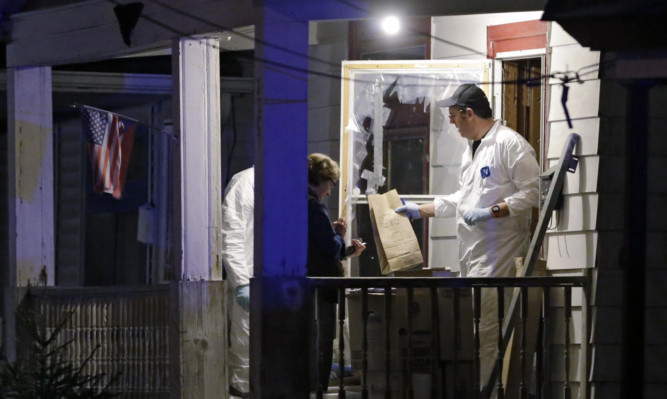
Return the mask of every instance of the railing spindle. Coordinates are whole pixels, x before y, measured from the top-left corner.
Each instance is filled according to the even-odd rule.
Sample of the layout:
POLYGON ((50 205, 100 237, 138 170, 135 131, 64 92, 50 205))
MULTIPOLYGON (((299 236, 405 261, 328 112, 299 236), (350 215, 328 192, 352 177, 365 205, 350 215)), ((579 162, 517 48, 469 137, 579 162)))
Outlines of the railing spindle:
POLYGON ((339 390, 338 395, 339 399, 345 399, 344 377, 345 363, 344 351, 345 347, 344 331, 345 323, 345 288, 341 286, 338 290, 338 317, 339 327, 338 331, 339 355, 339 390))
POLYGON ((549 379, 550 375, 549 369, 550 347, 549 349, 551 316, 550 313, 550 287, 543 287, 543 336, 542 345, 543 349, 542 364, 543 365, 542 376, 540 380, 542 384, 541 394, 542 398, 547 398, 551 397, 550 388, 550 383, 549 379))
POLYGON ((321 289, 316 288, 315 297, 314 311, 315 327, 316 332, 315 337, 315 366, 316 396, 317 399, 323 399, 323 388, 321 383, 320 368, 321 360, 320 343, 320 339, 321 321, 319 317, 320 310, 319 306, 321 298, 321 289))
POLYGON ((572 314, 571 303, 571 287, 567 286, 568 287, 564 287, 565 305, 565 322, 564 329, 565 327, 564 357, 564 366, 565 372, 564 391, 565 399, 571 399, 570 376, 570 349, 569 351, 570 339, 569 328, 571 321, 572 314))
POLYGON ((362 331, 362 375, 361 379, 362 383, 362 399, 369 399, 369 393, 367 383, 368 359, 368 288, 363 287, 361 291, 362 293, 362 324, 363 322, 362 331))
POLYGON ((521 371, 520 392, 520 399, 527 399, 528 388, 526 384, 526 344, 528 310, 528 287, 521 287, 521 319, 520 362, 521 371))
POLYGON ((437 384, 438 378, 437 376, 438 366, 440 359, 440 350, 439 313, 438 290, 435 286, 430 286, 431 308, 431 313, 432 327, 431 342, 433 350, 431 354, 431 363, 430 367, 431 377, 431 399, 436 399, 438 394, 437 384))
POLYGON ((386 361, 385 362, 385 399, 391 399, 391 341, 390 337, 391 331, 391 287, 387 286, 384 290, 385 319, 385 357, 386 361))
POLYGON ((473 318, 474 324, 474 338, 475 352, 473 369, 474 398, 477 399, 480 397, 480 384, 481 378, 480 374, 481 370, 480 357, 480 331, 481 299, 481 287, 473 287, 473 308, 474 314, 473 318))
POLYGON ((536 347, 535 360, 536 364, 535 383, 535 393, 536 399, 542 399, 542 384, 543 358, 543 354, 544 350, 543 345, 544 328, 542 308, 540 306, 540 310, 538 326, 538 334, 536 342, 536 347))
POLYGON ((458 374, 458 351, 461 344, 461 325, 459 304, 460 304, 459 298, 460 290, 452 287, 452 306, 454 330, 453 331, 453 346, 452 359, 453 393, 454 397, 458 397, 457 390, 457 386, 459 385, 458 374))
POLYGON ((413 320, 415 313, 413 309, 414 297, 414 291, 412 287, 408 287, 407 290, 407 304, 406 308, 407 326, 408 330, 407 335, 407 359, 406 368, 407 372, 406 391, 406 395, 407 399, 413 399, 414 395, 412 380, 412 375, 413 353, 412 348, 413 338, 413 320))
POLYGON ((505 351, 503 345, 503 333, 502 333, 504 318, 504 287, 497 287, 497 302, 498 324, 498 355, 496 364, 498 380, 497 385, 497 395, 498 399, 504 399, 504 389, 502 381, 502 375, 503 363, 505 351))

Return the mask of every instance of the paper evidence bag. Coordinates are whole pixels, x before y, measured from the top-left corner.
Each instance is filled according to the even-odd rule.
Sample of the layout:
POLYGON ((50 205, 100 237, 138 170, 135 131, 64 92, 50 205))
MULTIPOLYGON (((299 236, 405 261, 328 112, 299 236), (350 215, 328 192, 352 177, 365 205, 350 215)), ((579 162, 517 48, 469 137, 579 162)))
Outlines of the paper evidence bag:
POLYGON ((397 213, 393 210, 403 205, 395 189, 383 194, 368 195, 368 200, 372 227, 382 274, 388 274, 395 271, 414 267, 423 263, 422 253, 411 223, 405 213, 397 213))

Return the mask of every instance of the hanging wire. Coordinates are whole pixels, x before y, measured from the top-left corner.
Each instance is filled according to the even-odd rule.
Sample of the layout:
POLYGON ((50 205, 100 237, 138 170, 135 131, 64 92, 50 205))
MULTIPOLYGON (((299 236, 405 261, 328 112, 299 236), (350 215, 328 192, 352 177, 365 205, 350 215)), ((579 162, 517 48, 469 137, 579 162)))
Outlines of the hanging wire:
MULTIPOLYGON (((236 32, 231 28, 223 26, 217 23, 184 11, 159 0, 149 0, 156 4, 177 13, 182 16, 204 23, 220 31, 227 31, 236 36, 250 40, 268 47, 282 51, 310 61, 321 63, 328 66, 339 68, 340 64, 299 52, 240 32, 236 32)), ((358 78, 346 78, 337 73, 331 73, 316 71, 309 68, 270 60, 252 55, 237 53, 238 57, 261 63, 273 67, 273 70, 280 73, 287 74, 291 71, 298 73, 345 81, 349 81, 357 83, 371 84, 374 82, 358 78)), ((570 73, 579 73, 575 72, 565 71, 567 72, 554 72, 550 74, 528 79, 504 80, 499 82, 493 81, 481 81, 476 84, 523 84, 531 86, 540 84, 548 78, 560 79, 565 88, 572 80, 568 78, 570 73)), ((474 55, 481 55, 486 56, 486 54, 475 49, 428 34, 414 29, 408 28, 413 33, 428 37, 433 40, 468 50, 474 55)), ((152 17, 145 15, 139 17, 180 36, 196 39, 201 39, 179 30, 152 17)), ((418 77, 423 81, 433 80, 433 83, 423 83, 411 85, 415 87, 428 87, 434 84, 459 83, 455 79, 437 78, 420 75, 402 75, 406 77, 418 77)), ((356 10, 368 13, 367 9, 346 0, 335 0, 338 2, 356 10)), ((617 60, 612 60, 602 63, 594 64, 580 68, 580 70, 596 67, 600 69, 612 64, 617 60)), ((213 48, 219 51, 224 50, 221 46, 213 44, 213 48)), ((122 4, 117 0, 106 0, 111 3, 117 5, 122 4)), ((293 78, 304 79, 301 75, 292 75, 293 78)), ((585 82, 579 78, 578 83, 585 82)))

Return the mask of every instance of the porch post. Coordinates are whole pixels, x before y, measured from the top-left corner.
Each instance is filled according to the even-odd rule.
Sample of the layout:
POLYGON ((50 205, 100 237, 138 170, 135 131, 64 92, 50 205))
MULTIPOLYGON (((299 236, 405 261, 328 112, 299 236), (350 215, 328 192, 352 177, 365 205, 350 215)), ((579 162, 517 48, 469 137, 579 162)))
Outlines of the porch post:
POLYGON ((188 37, 175 40, 172 46, 175 129, 179 142, 174 168, 176 177, 174 204, 175 211, 174 220, 181 221, 175 228, 174 254, 181 259, 176 261, 171 293, 170 354, 172 397, 185 398, 222 398, 226 388, 226 345, 225 294, 220 255, 221 199, 220 128, 220 95, 219 48, 217 39, 188 37))
POLYGON ((257 9, 255 39, 256 117, 258 133, 255 174, 255 235, 254 278, 251 283, 251 309, 250 388, 251 398, 308 398, 308 324, 310 320, 308 290, 305 282, 307 243, 307 116, 308 20, 296 20, 274 8, 267 1, 257 9))
POLYGON ((172 51, 174 59, 173 75, 175 128, 180 141, 180 186, 181 234, 182 258, 175 278, 182 280, 222 280, 222 262, 218 252, 220 245, 221 212, 220 109, 220 85, 219 52, 218 40, 210 38, 181 38, 175 42, 172 51))
POLYGON ((10 361, 15 359, 15 335, 14 312, 25 290, 28 285, 54 285, 55 279, 54 260, 55 256, 54 233, 53 137, 51 75, 51 67, 17 67, 7 69, 8 125, 8 154, 9 262, 6 278, 7 283, 4 301, 6 321, 5 334, 6 355, 10 361))

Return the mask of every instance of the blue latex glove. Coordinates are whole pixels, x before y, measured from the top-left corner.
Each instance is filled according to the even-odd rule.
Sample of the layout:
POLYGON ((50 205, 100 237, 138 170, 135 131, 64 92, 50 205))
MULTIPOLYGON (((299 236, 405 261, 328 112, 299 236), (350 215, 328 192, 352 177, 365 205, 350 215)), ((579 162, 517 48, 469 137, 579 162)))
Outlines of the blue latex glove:
POLYGON ((413 202, 405 202, 404 205, 397 208, 394 211, 398 213, 405 212, 409 219, 414 220, 419 219, 421 218, 418 207, 418 204, 417 204, 413 202))
POLYGON ((474 208, 467 211, 464 215, 464 219, 465 223, 471 226, 478 222, 487 220, 492 218, 491 212, 489 208, 474 208))
POLYGON ((243 285, 236 288, 236 300, 240 307, 241 306, 245 311, 249 312, 249 296, 250 292, 249 285, 243 285))

